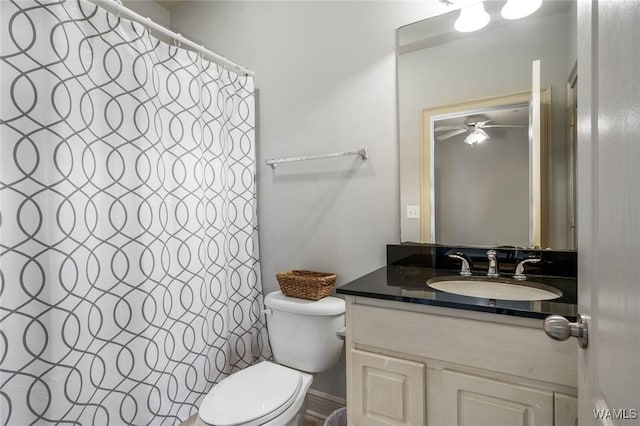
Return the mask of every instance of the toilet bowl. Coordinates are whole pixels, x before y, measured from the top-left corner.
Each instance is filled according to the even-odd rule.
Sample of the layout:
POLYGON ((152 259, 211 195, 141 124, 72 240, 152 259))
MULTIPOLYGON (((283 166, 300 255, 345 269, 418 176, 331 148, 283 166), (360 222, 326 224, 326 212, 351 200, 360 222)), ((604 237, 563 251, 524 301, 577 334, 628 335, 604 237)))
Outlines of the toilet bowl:
POLYGON ((200 404, 197 422, 198 426, 301 426, 306 408, 306 394, 313 380, 311 373, 325 371, 336 363, 342 352, 343 342, 335 334, 344 327, 345 302, 341 298, 329 297, 316 301, 286 297, 280 291, 268 294, 265 298, 268 331, 275 362, 264 361, 235 373, 226 378, 212 388, 200 404))

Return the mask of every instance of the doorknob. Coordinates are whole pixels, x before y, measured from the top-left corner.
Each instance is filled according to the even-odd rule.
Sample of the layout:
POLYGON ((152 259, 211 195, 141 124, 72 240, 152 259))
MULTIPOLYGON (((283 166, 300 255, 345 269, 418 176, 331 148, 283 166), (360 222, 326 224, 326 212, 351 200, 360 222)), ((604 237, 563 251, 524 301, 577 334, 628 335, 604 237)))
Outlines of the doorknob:
POLYGON ((543 329, 548 336, 555 340, 562 341, 569 339, 571 337, 577 337, 581 348, 587 348, 588 344, 588 335, 587 316, 583 314, 578 314, 577 322, 573 323, 569 322, 565 317, 557 315, 548 316, 544 321, 543 329))

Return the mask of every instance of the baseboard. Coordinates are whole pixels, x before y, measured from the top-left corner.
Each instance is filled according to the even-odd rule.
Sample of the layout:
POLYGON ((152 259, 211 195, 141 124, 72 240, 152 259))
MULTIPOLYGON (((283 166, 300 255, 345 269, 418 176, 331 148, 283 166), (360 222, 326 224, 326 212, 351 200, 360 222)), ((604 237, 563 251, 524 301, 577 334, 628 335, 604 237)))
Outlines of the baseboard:
POLYGON ((346 406, 346 401, 345 399, 321 392, 310 388, 307 394, 307 407, 306 416, 310 417, 314 419, 324 421, 333 412, 338 409, 346 406))

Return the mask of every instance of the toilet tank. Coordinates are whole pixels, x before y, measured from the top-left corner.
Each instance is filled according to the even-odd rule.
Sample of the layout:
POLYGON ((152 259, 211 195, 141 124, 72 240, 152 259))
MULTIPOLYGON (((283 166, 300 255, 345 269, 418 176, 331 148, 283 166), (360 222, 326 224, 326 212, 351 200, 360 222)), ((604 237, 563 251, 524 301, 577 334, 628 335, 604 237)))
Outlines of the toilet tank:
POLYGON ((315 373, 327 370, 335 364, 341 355, 343 346, 343 340, 337 337, 336 333, 345 327, 345 301, 335 297, 328 297, 315 301, 288 297, 278 291, 266 295, 264 303, 268 310, 266 316, 270 344, 276 362, 298 370, 315 373))

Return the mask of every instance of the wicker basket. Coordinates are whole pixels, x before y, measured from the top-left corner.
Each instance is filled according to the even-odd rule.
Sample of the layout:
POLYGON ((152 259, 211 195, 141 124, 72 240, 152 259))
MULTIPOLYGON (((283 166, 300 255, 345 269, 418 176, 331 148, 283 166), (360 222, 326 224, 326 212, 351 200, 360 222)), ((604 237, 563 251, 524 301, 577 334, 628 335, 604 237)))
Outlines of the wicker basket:
POLYGON ((277 273, 276 276, 283 294, 287 296, 312 300, 317 300, 330 295, 333 291, 337 275, 335 274, 318 272, 303 270, 293 270, 291 271, 277 273))

